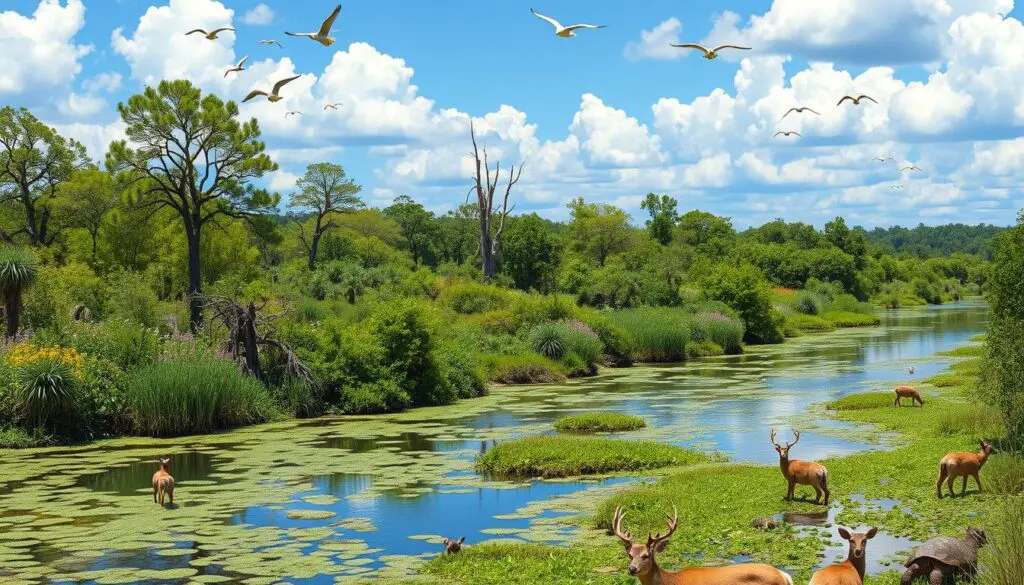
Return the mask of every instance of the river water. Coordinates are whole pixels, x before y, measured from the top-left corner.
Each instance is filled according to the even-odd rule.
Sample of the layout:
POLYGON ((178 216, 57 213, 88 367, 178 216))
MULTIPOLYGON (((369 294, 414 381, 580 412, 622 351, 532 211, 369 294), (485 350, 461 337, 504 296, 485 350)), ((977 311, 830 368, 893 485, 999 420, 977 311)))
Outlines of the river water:
POLYGON ((932 354, 961 345, 984 330, 986 310, 982 304, 966 302, 940 307, 886 312, 882 326, 802 337, 777 346, 749 348, 747 354, 693 361, 684 365, 634 367, 558 386, 499 388, 486 397, 443 408, 422 409, 390 416, 331 418, 260 426, 217 435, 170 440, 131 438, 79 447, 0 452, 0 582, 9 583, 79 582, 84 583, 290 582, 317 585, 369 576, 402 576, 441 551, 440 538, 465 536, 468 542, 507 538, 558 544, 581 537, 560 518, 580 510, 581 492, 593 500, 633 479, 499 482, 474 474, 473 459, 496 443, 518 436, 551 433, 551 423, 562 415, 595 410, 612 410, 644 416, 649 428, 622 437, 663 441, 724 454, 734 461, 778 462, 767 436, 769 427, 802 428, 799 458, 816 459, 885 446, 885 437, 869 437, 821 417, 812 405, 846 395, 926 378, 948 365, 932 354), (150 480, 157 457, 170 455, 177 484, 174 507, 165 511, 152 503, 150 480))

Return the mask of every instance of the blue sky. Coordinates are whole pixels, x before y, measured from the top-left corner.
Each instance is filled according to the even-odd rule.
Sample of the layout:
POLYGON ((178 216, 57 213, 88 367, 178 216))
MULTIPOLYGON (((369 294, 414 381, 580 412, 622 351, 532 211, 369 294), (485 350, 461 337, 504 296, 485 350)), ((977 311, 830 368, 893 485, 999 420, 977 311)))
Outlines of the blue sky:
POLYGON ((233 100, 294 72, 304 76, 289 87, 281 104, 245 104, 242 114, 260 119, 269 149, 283 168, 266 182, 286 196, 306 163, 329 160, 343 164, 373 204, 382 204, 405 192, 440 213, 458 204, 468 188, 468 120, 474 118, 485 142, 504 163, 528 161, 516 208, 564 219, 566 201, 577 196, 616 203, 642 221, 639 201, 649 190, 678 196, 682 209, 701 208, 732 217, 740 227, 781 217, 820 225, 839 213, 865 225, 965 222, 1011 223, 1021 205, 1020 182, 1024 160, 1024 63, 1009 55, 1024 54, 1024 28, 1014 16, 1012 0, 929 0, 901 3, 879 0, 824 4, 816 0, 636 1, 628 3, 578 0, 507 2, 362 0, 344 2, 330 48, 282 32, 315 30, 334 2, 175 0, 7 0, 0 10, 0 104, 27 107, 56 128, 83 141, 97 158, 122 131, 113 106, 150 82, 166 77, 186 77, 206 90, 233 100), (668 42, 748 43, 754 51, 726 53, 713 62, 666 47, 668 42), (569 39, 555 37, 553 27, 530 15, 530 7, 566 23, 607 24, 569 39), (836 109, 837 97, 852 91, 874 94, 880 104, 836 109), (227 25, 237 29, 215 41, 183 35, 188 28, 227 25), (249 70, 224 81, 221 71, 247 53, 249 70), (791 115, 779 125, 778 116, 794 105, 810 105, 824 115, 791 115), (1002 52, 982 48, 993 37, 1008 45, 1002 52), (257 44, 266 37, 281 40, 284 50, 257 44), (342 101, 339 113, 322 111, 322 103, 342 101), (881 164, 870 159, 890 152, 897 162, 881 164), (801 137, 776 137, 776 130, 798 130, 801 137), (900 173, 900 166, 920 165, 921 173, 900 173), (305 116, 283 119, 288 109, 302 110, 305 116))

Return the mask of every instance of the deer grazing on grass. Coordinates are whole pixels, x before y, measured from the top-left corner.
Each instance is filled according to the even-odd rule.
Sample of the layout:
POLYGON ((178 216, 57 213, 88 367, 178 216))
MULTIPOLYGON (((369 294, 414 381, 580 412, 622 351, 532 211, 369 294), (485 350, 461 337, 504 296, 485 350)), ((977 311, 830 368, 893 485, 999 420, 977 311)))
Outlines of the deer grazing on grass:
POLYGON ((465 540, 465 537, 461 537, 456 540, 444 539, 443 543, 445 548, 445 554, 455 554, 461 552, 461 547, 465 540))
POLYGON ((965 495, 969 476, 974 478, 978 486, 979 492, 982 488, 979 476, 980 470, 990 456, 995 450, 993 446, 982 439, 980 445, 981 449, 978 453, 962 452, 949 453, 940 460, 940 474, 936 485, 938 498, 942 499, 942 482, 947 482, 948 489, 951 497, 955 496, 954 489, 954 482, 957 477, 963 477, 961 496, 965 495))
POLYGON ((158 503, 163 507, 166 495, 169 505, 173 505, 173 494, 175 483, 174 479, 170 473, 170 458, 159 459, 160 468, 152 477, 153 497, 154 503, 158 503))
POLYGON ((656 554, 664 551, 669 543, 669 537, 675 532, 678 522, 678 513, 674 510, 673 517, 667 519, 668 531, 650 536, 644 544, 635 544, 629 533, 624 531, 621 526, 625 513, 620 506, 615 511, 612 524, 614 534, 621 540, 629 557, 628 573, 638 579, 641 585, 793 585, 792 578, 785 572, 766 564, 744 564, 713 568, 685 568, 678 572, 668 572, 658 566, 655 558, 656 554))
POLYGON ((896 396, 894 403, 897 407, 901 406, 901 399, 906 398, 910 398, 912 401, 912 407, 915 403, 919 403, 923 408, 924 402, 919 391, 912 386, 906 385, 899 385, 894 388, 896 396))
POLYGON ((842 562, 828 566, 814 573, 808 585, 862 585, 864 579, 867 541, 876 535, 877 529, 872 527, 865 533, 851 533, 847 530, 840 527, 838 531, 841 537, 849 542, 849 550, 847 559, 842 562))
POLYGON ((830 491, 827 486, 828 474, 825 466, 814 462, 789 459, 789 450, 797 444, 800 438, 800 432, 794 430, 795 440, 791 443, 787 442, 785 446, 781 446, 777 441, 777 434, 776 429, 772 428, 770 438, 780 458, 780 467, 784 476, 788 482, 787 501, 793 499, 795 486, 799 484, 812 486, 816 493, 815 504, 821 503, 822 494, 824 494, 824 505, 829 506, 830 491))

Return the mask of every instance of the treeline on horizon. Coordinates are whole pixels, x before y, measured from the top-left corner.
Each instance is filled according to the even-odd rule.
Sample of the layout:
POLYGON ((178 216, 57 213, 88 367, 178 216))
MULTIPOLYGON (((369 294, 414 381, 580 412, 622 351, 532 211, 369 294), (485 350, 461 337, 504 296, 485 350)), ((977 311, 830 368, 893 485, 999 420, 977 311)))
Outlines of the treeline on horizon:
POLYGON ((776 343, 805 332, 878 324, 876 309, 940 303, 980 293, 990 274, 988 239, 992 226, 919 227, 884 240, 837 217, 818 230, 810 225, 777 220, 738 233, 728 218, 697 210, 680 213, 675 198, 649 193, 642 205, 646 218, 633 218, 621 208, 580 197, 570 202, 567 223, 509 211, 518 198, 515 175, 480 176, 468 204, 465 191, 451 193, 455 209, 439 216, 405 194, 380 210, 366 206, 359 185, 337 163, 311 163, 282 210, 281 196, 255 186, 278 165, 267 155, 256 120, 238 120, 238 107, 179 80, 149 88, 118 106, 129 140, 113 142, 102 165, 87 158, 84 148, 22 110, 0 107, 0 280, 9 339, 0 354, 0 443, 19 446, 120 434, 181 435, 292 416, 387 412, 481 395, 489 383, 553 382, 635 362, 668 362, 741 351, 745 343, 776 343), (953 233, 966 249, 951 249, 943 234, 953 233))

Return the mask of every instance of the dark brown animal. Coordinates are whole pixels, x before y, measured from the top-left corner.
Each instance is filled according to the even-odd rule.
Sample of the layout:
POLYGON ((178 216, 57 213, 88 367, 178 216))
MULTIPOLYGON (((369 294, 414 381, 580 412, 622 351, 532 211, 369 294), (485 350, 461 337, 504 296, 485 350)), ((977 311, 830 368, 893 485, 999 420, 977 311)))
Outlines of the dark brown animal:
POLYGON ((752 521, 752 527, 762 530, 773 530, 777 527, 777 523, 774 518, 768 517, 761 518, 757 518, 752 521))
POLYGON ((963 477, 961 496, 965 496, 969 476, 974 478, 980 492, 982 488, 979 475, 980 470, 990 456, 995 450, 992 445, 981 439, 980 444, 981 449, 978 453, 962 452, 949 453, 940 460, 940 474, 936 485, 938 498, 942 499, 942 482, 947 482, 948 489, 951 497, 955 495, 953 487, 956 478, 963 477))
POLYGON ((800 438, 800 431, 794 431, 795 439, 792 443, 787 442, 785 446, 781 446, 777 441, 777 432, 773 427, 770 437, 773 444, 780 457, 780 467, 784 476, 788 482, 787 501, 793 499, 796 484, 809 485, 815 489, 816 495, 815 503, 820 503, 822 495, 824 494, 824 505, 829 505, 830 491, 827 485, 828 474, 826 469, 823 465, 813 462, 789 459, 789 450, 797 444, 800 438))
POLYGON ((866 551, 867 541, 876 535, 877 529, 872 527, 865 533, 851 533, 844 528, 839 527, 838 531, 841 537, 849 542, 848 558, 844 561, 824 568, 814 573, 808 585, 862 585, 865 572, 866 551))
POLYGON ((901 585, 907 585, 919 578, 927 578, 930 585, 941 585, 949 577, 956 577, 970 579, 976 574, 979 548, 988 542, 984 529, 970 527, 963 540, 950 537, 939 537, 927 541, 913 551, 905 564, 907 568, 900 580, 901 585))
POLYGON ((152 477, 152 482, 154 503, 159 503, 162 507, 165 502, 165 495, 168 501, 168 504, 173 505, 173 493, 175 485, 175 481, 170 472, 170 458, 160 459, 160 468, 152 477))
POLYGON ((906 385, 899 385, 894 388, 896 396, 894 404, 897 407, 901 406, 901 399, 906 398, 910 398, 912 401, 912 407, 915 403, 919 403, 923 408, 924 402, 919 391, 912 386, 906 385))
POLYGON ((667 519, 668 530, 648 538, 645 544, 635 544, 629 533, 622 530, 621 524, 625 513, 620 506, 615 510, 612 527, 614 533, 622 542, 629 557, 628 573, 637 578, 642 585, 793 585, 792 578, 786 573, 767 564, 744 564, 713 568, 685 568, 678 572, 668 572, 658 566, 655 557, 656 553, 664 552, 669 543, 669 538, 676 530, 678 523, 678 513, 674 511, 673 517, 667 519))
POLYGON ((461 537, 456 540, 444 539, 443 543, 445 548, 445 554, 455 554, 461 552, 461 547, 465 540, 465 537, 461 537))

